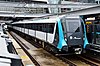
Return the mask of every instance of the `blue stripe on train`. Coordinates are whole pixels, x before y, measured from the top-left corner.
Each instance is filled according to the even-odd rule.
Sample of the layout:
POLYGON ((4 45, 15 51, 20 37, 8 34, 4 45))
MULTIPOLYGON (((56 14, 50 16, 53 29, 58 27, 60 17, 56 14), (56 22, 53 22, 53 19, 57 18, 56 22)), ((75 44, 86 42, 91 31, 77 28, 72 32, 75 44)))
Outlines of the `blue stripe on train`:
POLYGON ((83 48, 86 48, 87 44, 89 44, 86 33, 86 30, 85 25, 83 20, 81 18, 84 28, 84 43, 83 48))
MULTIPOLYGON (((100 32, 97 32, 95 33, 99 35, 100 33, 100 32)), ((94 33, 93 31, 92 33, 94 33)))
POLYGON ((62 27, 60 19, 58 19, 58 28, 59 36, 59 40, 57 48, 60 49, 62 49, 63 46, 67 46, 67 44, 65 40, 64 41, 64 37, 62 27))

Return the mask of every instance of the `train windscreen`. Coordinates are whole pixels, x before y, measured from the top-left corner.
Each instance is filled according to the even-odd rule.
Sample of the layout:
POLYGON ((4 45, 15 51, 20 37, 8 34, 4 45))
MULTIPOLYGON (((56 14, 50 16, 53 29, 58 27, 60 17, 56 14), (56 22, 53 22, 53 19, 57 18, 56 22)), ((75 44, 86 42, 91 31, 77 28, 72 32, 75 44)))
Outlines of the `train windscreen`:
POLYGON ((80 28, 79 27, 81 26, 80 19, 78 18, 66 18, 66 20, 63 24, 64 28, 64 33, 66 33, 68 37, 74 33, 76 32, 80 32, 80 28))

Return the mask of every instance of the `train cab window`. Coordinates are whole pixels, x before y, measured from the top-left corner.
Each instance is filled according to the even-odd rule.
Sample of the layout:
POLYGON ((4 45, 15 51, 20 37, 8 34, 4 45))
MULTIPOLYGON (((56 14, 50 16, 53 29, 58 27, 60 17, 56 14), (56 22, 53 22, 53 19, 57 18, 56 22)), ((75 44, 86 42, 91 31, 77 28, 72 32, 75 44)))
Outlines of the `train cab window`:
POLYGON ((79 23, 77 22, 68 22, 69 27, 68 25, 67 29, 68 27, 68 32, 79 32, 79 23), (72 26, 73 26, 73 27, 72 28, 72 26))
POLYGON ((79 32, 80 30, 80 28, 78 27, 75 32, 79 32))

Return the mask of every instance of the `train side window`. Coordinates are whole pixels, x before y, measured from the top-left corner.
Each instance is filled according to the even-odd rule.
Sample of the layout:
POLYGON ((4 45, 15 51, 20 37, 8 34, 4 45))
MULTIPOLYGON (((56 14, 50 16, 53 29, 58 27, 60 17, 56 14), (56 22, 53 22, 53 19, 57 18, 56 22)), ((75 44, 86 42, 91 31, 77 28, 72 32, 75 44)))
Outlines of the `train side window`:
POLYGON ((40 24, 40 31, 44 32, 42 31, 43 25, 43 24, 40 24))
POLYGON ((35 27, 33 23, 32 26, 33 31, 35 27))
POLYGON ((21 24, 18 26, 21 27, 21 24))
POLYGON ((15 26, 18 27, 18 24, 15 26))
POLYGON ((18 27, 20 27, 20 24, 18 24, 18 27))
POLYGON ((32 24, 32 30, 35 30, 35 24, 32 24))
POLYGON ((24 25, 26 26, 26 29, 28 29, 28 24, 24 25))
POLYGON ((19 26, 22 27, 24 25, 22 24, 19 26))
POLYGON ((42 24, 38 24, 38 31, 41 31, 41 27, 40 29, 41 25, 42 24))
POLYGON ((25 28, 27 28, 27 24, 25 24, 25 28))
POLYGON ((43 32, 47 32, 46 24, 41 25, 43 26, 42 29, 43 32))
POLYGON ((25 28, 27 28, 27 24, 25 24, 25 28))
POLYGON ((46 28, 47 24, 44 24, 44 30, 43 28, 44 32, 48 33, 47 32, 47 28, 46 30, 47 26, 46 28))
POLYGON ((54 29, 54 24, 49 24, 43 23, 45 24, 40 23, 42 24, 36 23, 38 24, 34 23, 36 24, 32 24, 31 26, 33 30, 36 30, 48 33, 53 33, 54 29))
POLYGON ((48 33, 48 26, 49 25, 45 24, 45 32, 48 33))
POLYGON ((48 30, 49 33, 53 33, 54 29, 54 24, 48 24, 48 28, 49 32, 48 30))
POLYGON ((20 27, 20 24, 18 24, 18 27, 20 27))
POLYGON ((37 24, 37 30, 40 31, 40 24, 37 24))
POLYGON ((23 24, 23 28, 25 28, 25 24, 23 24))
POLYGON ((30 29, 30 24, 27 24, 27 29, 30 29))
POLYGON ((30 25, 30 29, 32 29, 32 24, 30 23, 29 27, 30 25))
POLYGON ((31 24, 28 24, 27 27, 29 29, 31 29, 31 24))
POLYGON ((21 29, 23 25, 24 24, 20 24, 21 29))
POLYGON ((22 29, 24 26, 24 24, 22 24, 22 29))
POLYGON ((35 30, 42 31, 43 26, 42 25, 44 24, 35 24, 34 27, 35 25, 35 30))
POLYGON ((37 29, 35 29, 39 31, 39 28, 40 24, 37 24, 37 29))
POLYGON ((23 24, 23 28, 25 28, 25 24, 23 24))
POLYGON ((19 24, 15 25, 18 27, 19 24))
POLYGON ((36 30, 37 26, 36 24, 31 25, 33 26, 33 30, 36 30))
POLYGON ((48 24, 48 29, 49 31, 47 32, 52 33, 52 25, 50 24, 48 24))
POLYGON ((27 28, 27 24, 24 24, 24 28, 27 28))
POLYGON ((30 29, 30 24, 27 24, 27 29, 30 29))
POLYGON ((46 25, 42 24, 42 31, 45 32, 45 26, 46 25))

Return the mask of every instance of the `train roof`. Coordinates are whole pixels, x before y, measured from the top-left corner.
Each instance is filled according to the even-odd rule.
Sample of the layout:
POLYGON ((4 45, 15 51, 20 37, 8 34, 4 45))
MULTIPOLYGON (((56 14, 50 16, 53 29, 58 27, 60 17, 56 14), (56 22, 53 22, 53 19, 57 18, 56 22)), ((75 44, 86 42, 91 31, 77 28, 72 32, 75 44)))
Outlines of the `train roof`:
POLYGON ((16 24, 29 23, 56 23, 58 19, 63 19, 61 18, 65 17, 65 19, 71 19, 69 18, 74 19, 79 18, 79 15, 69 15, 65 16, 67 15, 64 15, 60 16, 54 16, 47 18, 49 17, 45 18, 38 18, 27 20, 20 21, 12 23, 12 24, 16 24))
POLYGON ((56 16, 49 17, 41 18, 36 18, 28 20, 18 21, 19 22, 14 22, 11 24, 16 24, 29 23, 53 23, 57 22, 58 19, 60 19, 66 15, 58 15, 56 16))
POLYGON ((80 18, 80 16, 78 15, 68 15, 64 16, 65 18, 69 19, 72 18, 70 19, 76 18, 80 18))
POLYGON ((57 20, 57 18, 47 18, 43 19, 37 19, 25 20, 12 23, 12 24, 16 24, 29 23, 55 23, 57 20))

